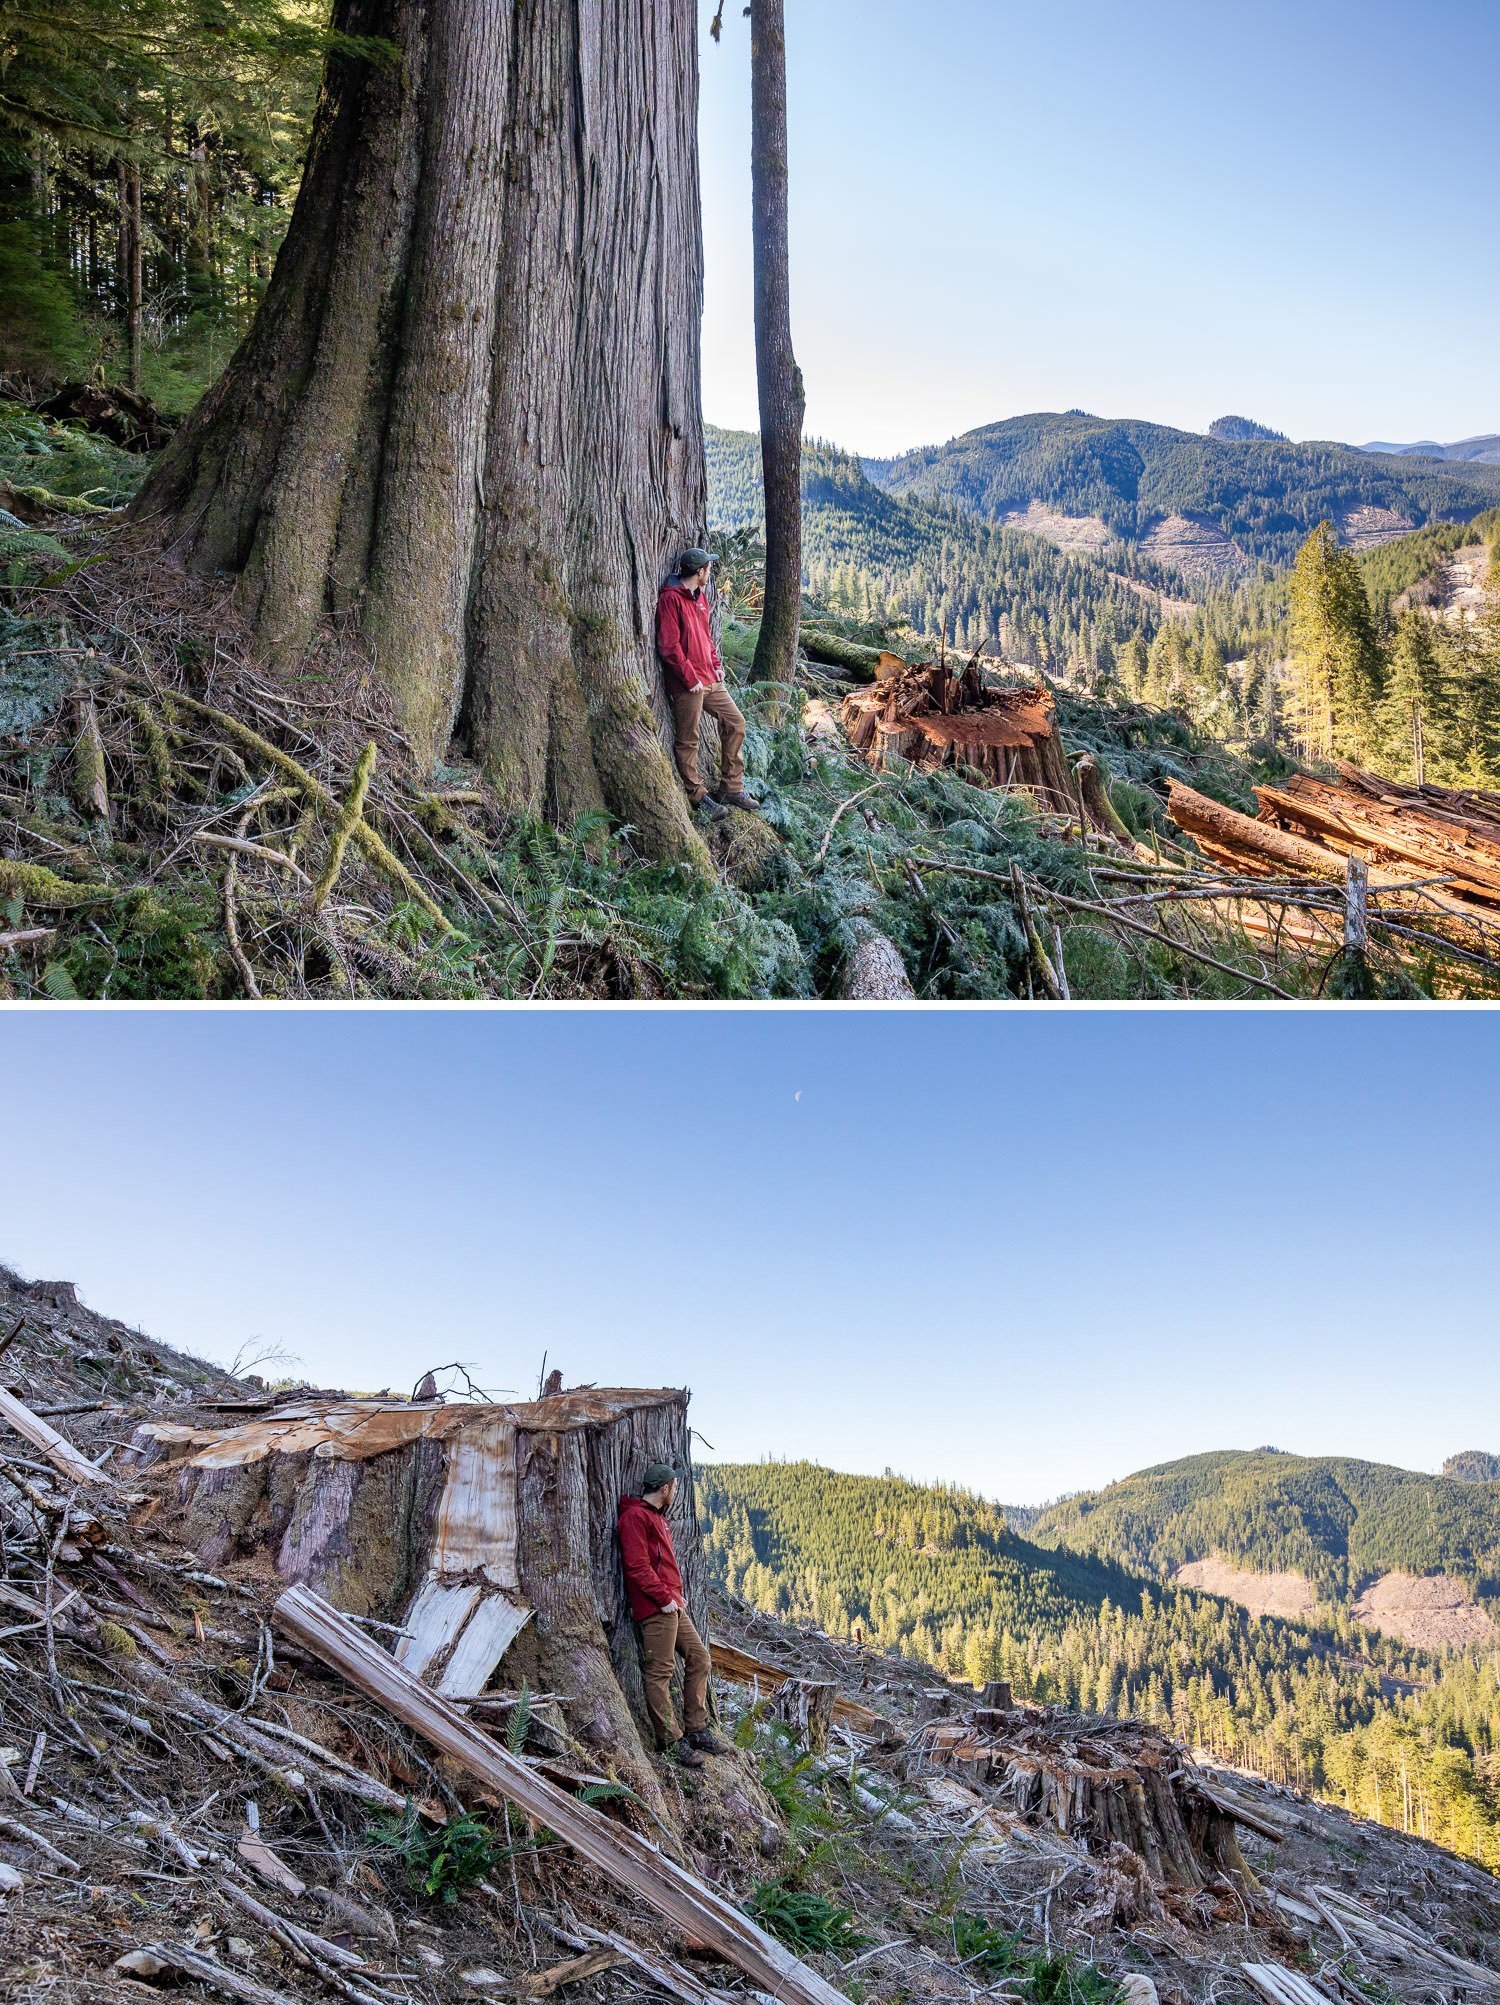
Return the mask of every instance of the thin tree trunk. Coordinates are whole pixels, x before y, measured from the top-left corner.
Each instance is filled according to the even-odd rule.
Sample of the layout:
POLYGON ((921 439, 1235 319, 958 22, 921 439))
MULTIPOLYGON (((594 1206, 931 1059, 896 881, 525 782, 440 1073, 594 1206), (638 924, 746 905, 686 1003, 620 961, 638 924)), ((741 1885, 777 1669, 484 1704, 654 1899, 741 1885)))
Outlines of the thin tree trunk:
POLYGON ((143 256, 142 243, 141 167, 138 161, 131 164, 128 180, 130 221, 127 308, 127 342, 129 383, 132 391, 140 392, 142 385, 143 256))
POLYGON ((805 405, 804 386, 792 348, 789 295, 788 166, 784 0, 752 0, 752 186, 756 355, 765 505, 766 565, 764 607, 753 668, 755 680, 789 683, 794 668, 801 603, 801 435, 805 405))
POLYGON ((696 138, 697 50, 693 0, 429 0, 337 0, 334 29, 395 42, 399 63, 331 56, 293 218, 261 307, 235 358, 159 464, 136 509, 157 518, 193 569, 241 572, 243 601, 266 657, 296 663, 325 610, 355 612, 421 763, 441 759, 456 733, 517 809, 565 818, 602 803, 631 825, 647 851, 708 866, 662 740, 667 713, 653 641, 655 595, 672 553, 702 538, 707 507, 698 362, 702 287, 696 138))

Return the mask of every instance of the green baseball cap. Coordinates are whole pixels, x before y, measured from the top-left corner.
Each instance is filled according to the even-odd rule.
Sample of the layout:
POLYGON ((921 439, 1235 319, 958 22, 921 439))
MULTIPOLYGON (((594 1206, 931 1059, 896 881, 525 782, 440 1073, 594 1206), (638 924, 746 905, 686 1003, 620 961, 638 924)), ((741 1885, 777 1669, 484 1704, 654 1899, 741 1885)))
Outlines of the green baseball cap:
POLYGON ((700 547, 694 546, 684 550, 678 560, 677 575, 688 576, 714 563, 712 553, 700 547))
POLYGON ((678 1479, 678 1470, 664 1463, 657 1462, 648 1465, 643 1474, 641 1481, 641 1494, 646 1495, 662 1487, 667 1483, 678 1479))

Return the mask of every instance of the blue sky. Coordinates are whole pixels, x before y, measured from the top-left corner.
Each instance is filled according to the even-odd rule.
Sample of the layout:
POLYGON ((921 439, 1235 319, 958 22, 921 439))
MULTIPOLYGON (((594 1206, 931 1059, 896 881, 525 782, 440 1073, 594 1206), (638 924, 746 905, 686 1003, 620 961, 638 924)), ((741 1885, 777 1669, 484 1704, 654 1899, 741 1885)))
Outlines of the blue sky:
POLYGON ((493 1388, 533 1392, 544 1351, 573 1381, 690 1384, 695 1425, 724 1457, 807 1456, 837 1467, 960 1481, 1004 1500, 1029 1502, 1186 1452, 1266 1443, 1433 1467, 1460 1447, 1500 1448, 1494 1265, 1500 1077, 1490 1013, 470 1012, 16 1012, 1 1017, 0 1259, 30 1276, 76 1280, 90 1305, 220 1360, 256 1339, 285 1345, 315 1383, 409 1389, 425 1368, 459 1358, 493 1388))
MULTIPOLYGON (((794 338, 808 387, 808 430, 865 452, 894 452, 1026 410, 1080 408, 1200 428, 1225 411, 1243 412, 1300 438, 1455 438, 1500 429, 1493 334, 1500 321, 1500 207, 1494 200, 1493 109, 1500 95, 1500 9, 1493 0, 1454 0, 1435 13, 1373 0, 1269 0, 1218 8, 1187 0, 1051 0, 1044 7, 986 0, 787 0, 794 338)), ((706 247, 705 406, 717 423, 755 424, 749 216, 748 23, 731 0, 718 48, 703 35, 702 145, 706 247)))

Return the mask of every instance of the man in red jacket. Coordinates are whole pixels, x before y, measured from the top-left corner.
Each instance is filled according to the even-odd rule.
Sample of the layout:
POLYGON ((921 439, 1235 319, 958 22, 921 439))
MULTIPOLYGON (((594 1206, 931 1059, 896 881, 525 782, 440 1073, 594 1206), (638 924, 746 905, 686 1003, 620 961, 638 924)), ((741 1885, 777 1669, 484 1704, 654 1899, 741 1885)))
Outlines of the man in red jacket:
POLYGON ((711 820, 721 819, 726 805, 757 812, 757 803, 744 790, 745 719, 725 688, 723 666, 712 636, 710 606, 706 590, 712 558, 709 552, 693 546, 680 555, 677 574, 660 588, 655 638, 674 712, 676 761, 693 809, 711 820), (698 770, 701 719, 705 712, 719 722, 721 782, 716 799, 705 787, 698 770))
POLYGON ((659 1748, 689 1767, 701 1767, 703 1753, 727 1753, 727 1745, 710 1729, 707 1702, 711 1657, 686 1611, 681 1577, 667 1519, 677 1486, 677 1474, 669 1465, 654 1463, 644 1471, 641 1494, 620 1499, 618 1537, 631 1609, 640 1629, 646 1703, 659 1748), (684 1659, 684 1733, 677 1732, 669 1688, 677 1655, 684 1659))

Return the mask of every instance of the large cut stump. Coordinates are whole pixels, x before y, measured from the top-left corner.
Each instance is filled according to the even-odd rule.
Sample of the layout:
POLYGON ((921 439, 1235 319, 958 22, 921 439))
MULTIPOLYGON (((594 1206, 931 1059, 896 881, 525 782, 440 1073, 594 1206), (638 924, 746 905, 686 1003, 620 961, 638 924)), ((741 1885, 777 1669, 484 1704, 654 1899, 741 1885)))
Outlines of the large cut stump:
POLYGON ((1078 799, 1070 767, 1054 723, 1052 696, 1040 686, 1001 690, 986 685, 973 664, 957 675, 942 664, 908 665, 892 662, 872 687, 850 693, 841 704, 841 718, 855 749, 878 771, 897 759, 921 766, 953 766, 984 785, 1033 790, 1046 808, 1077 813, 1078 799))
POLYGON ((980 1709, 967 1722, 940 1721, 925 1729, 925 1751, 933 1762, 994 1790, 1025 1822, 1052 1827, 1103 1858, 1117 1845, 1141 1859, 1154 1885, 1189 1889, 1205 1886, 1227 1875, 1244 1881, 1249 1877, 1235 1834, 1235 1819, 1182 1749, 1158 1730, 1137 1720, 1075 1714, 1051 1708, 980 1709))
POLYGON ((587 1389, 516 1404, 412 1404, 316 1397, 220 1431, 164 1422, 142 1425, 132 1446, 139 1466, 162 1468, 175 1493, 182 1539, 211 1567, 249 1560, 311 1587, 346 1613, 399 1627, 396 1658, 440 1692, 459 1697, 479 1694, 504 1662, 505 1682, 561 1694, 572 1733, 608 1756, 631 1785, 656 1795, 641 1737, 647 1728, 638 1652, 614 1533, 618 1503, 654 1460, 683 1470, 672 1526, 693 1621, 707 1635, 707 1579, 697 1534, 684 1390, 587 1389))

